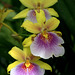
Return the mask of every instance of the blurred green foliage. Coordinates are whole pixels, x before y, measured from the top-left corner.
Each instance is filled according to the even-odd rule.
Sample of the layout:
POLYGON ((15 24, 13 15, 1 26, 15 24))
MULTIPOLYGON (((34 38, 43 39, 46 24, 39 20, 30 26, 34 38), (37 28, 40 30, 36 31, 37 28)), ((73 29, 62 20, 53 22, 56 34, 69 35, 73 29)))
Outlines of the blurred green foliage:
MULTIPOLYGON (((60 17, 58 18, 61 22, 58 28, 57 29, 57 30, 62 32, 63 35, 62 36, 65 42, 65 44, 63 45, 65 48, 65 55, 62 57, 54 58, 56 57, 52 58, 48 59, 50 60, 45 60, 41 59, 51 65, 53 69, 53 70, 52 74, 50 71, 46 71, 45 75, 75 75, 75 60, 74 62, 75 54, 75 0, 59 0, 58 3, 57 3, 53 6, 52 6, 58 13, 60 17)), ((4 26, 3 25, 0 31, 0 75, 8 75, 7 73, 7 69, 6 71, 8 64, 9 64, 13 62, 14 60, 9 54, 8 56, 8 51, 14 46, 16 46, 20 48, 22 48, 22 44, 20 43, 23 41, 18 41, 17 39, 12 37, 12 32, 4 26)), ((17 14, 17 13, 26 8, 26 7, 22 5, 19 1, 20 0, 0 0, 0 9, 4 7, 6 7, 14 10, 14 12, 13 12, 8 15, 4 21, 7 24, 15 31, 21 36, 24 38, 28 37, 31 33, 30 33, 26 31, 22 28, 20 27, 24 19, 20 19, 14 20, 11 18, 17 14)))

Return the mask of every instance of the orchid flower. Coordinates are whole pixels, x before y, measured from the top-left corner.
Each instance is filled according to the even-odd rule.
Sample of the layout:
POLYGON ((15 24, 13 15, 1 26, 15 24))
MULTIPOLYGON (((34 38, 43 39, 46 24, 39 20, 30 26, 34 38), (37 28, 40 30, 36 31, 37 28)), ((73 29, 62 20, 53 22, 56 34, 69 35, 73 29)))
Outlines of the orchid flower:
MULTIPOLYGON (((39 15, 36 10, 37 15, 36 13, 36 15, 38 23, 34 23, 28 20, 27 20, 23 23, 21 27, 23 27, 28 31, 35 34, 36 35, 32 35, 24 40, 23 45, 25 48, 27 45, 27 48, 30 44, 30 49, 32 54, 36 56, 40 56, 41 58, 48 59, 51 57, 53 57, 53 54, 56 58, 57 57, 64 55, 65 50, 64 52, 64 47, 60 45, 64 43, 64 40, 58 35, 61 35, 61 32, 57 31, 52 31, 55 30, 57 28, 60 22, 57 18, 53 17, 46 21, 44 20, 46 20, 44 15, 42 14, 44 16, 40 16, 41 12, 39 15), (28 44, 27 42, 28 40, 28 44)), ((42 9, 41 11, 43 12, 42 9)))
POLYGON ((25 20, 29 20, 33 22, 34 23, 38 22, 37 21, 36 18, 36 14, 35 10, 37 10, 39 14, 41 12, 40 9, 42 9, 44 11, 46 19, 47 20, 51 18, 51 16, 54 16, 59 17, 58 13, 52 8, 47 8, 55 4, 58 0, 18 0, 25 6, 29 8, 25 9, 16 15, 13 19, 23 18, 27 17, 26 18, 25 20))
POLYGON ((12 48, 9 52, 9 53, 13 58, 17 60, 17 61, 14 62, 10 64, 7 68, 7 70, 8 74, 10 70, 10 75, 44 75, 45 71, 44 69, 49 70, 51 70, 52 72, 52 70, 51 66, 46 63, 45 63, 40 60, 39 61, 40 57, 36 57, 31 54, 30 49, 29 47, 23 48, 23 50, 22 50, 19 48, 15 46, 15 47, 12 48))

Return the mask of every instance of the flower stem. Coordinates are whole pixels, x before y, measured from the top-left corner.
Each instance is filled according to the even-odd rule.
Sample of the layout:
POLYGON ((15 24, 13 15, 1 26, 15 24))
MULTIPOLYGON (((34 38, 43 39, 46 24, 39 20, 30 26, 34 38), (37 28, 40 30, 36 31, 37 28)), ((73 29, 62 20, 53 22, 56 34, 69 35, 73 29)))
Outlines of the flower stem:
POLYGON ((6 24, 2 22, 2 26, 3 25, 9 29, 14 35, 14 36, 19 38, 21 41, 22 37, 23 36, 18 36, 20 35, 11 28, 11 27, 6 24))

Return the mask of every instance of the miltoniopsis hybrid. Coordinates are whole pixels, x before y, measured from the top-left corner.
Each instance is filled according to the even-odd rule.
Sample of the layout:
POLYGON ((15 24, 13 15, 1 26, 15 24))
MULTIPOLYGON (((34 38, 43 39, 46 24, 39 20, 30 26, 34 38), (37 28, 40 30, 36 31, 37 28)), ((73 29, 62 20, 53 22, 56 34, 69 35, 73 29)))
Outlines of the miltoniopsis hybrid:
POLYGON ((25 48, 24 47, 22 51, 20 48, 19 48, 15 46, 15 47, 12 48, 9 52, 10 55, 18 61, 16 61, 14 62, 7 67, 7 72, 9 73, 10 70, 10 75, 44 75, 45 71, 44 69, 49 70, 51 70, 52 72, 52 70, 51 66, 46 63, 45 63, 40 60, 39 61, 40 57, 36 57, 31 54, 30 49, 29 47, 25 48))
MULTIPOLYGON (((33 22, 34 23, 38 22, 37 21, 36 18, 36 14, 35 10, 38 10, 36 11, 40 13, 41 11, 40 10, 41 8, 44 12, 46 19, 47 20, 51 18, 51 16, 54 16, 59 17, 58 13, 52 8, 47 8, 55 4, 58 0, 18 0, 25 6, 29 8, 25 9, 16 15, 13 19, 23 18, 27 17, 26 18, 25 20, 29 20, 33 22)), ((42 16, 41 15, 41 17, 42 17, 42 16)))
MULTIPOLYGON (((41 16, 39 16, 40 14, 43 15, 41 13, 39 14, 36 10, 37 14, 36 15, 38 23, 34 23, 28 20, 27 20, 23 23, 21 27, 23 27, 28 31, 32 33, 38 34, 34 37, 32 36, 30 36, 27 40, 26 38, 24 42, 23 43, 24 47, 28 45, 29 44, 30 45, 31 53, 36 56, 40 56, 41 58, 48 59, 51 57, 53 57, 53 54, 56 58, 57 57, 64 55, 64 47, 60 45, 64 43, 64 40, 60 37, 61 33, 61 32, 56 31, 52 31, 55 30, 57 28, 60 22, 59 20, 54 17, 50 18, 49 20, 45 21, 46 20, 44 14, 42 19, 41 16), (29 43, 27 43, 28 40, 29 43), (30 42, 29 40, 30 38, 30 42), (32 40, 34 41, 31 41, 32 40)), ((42 9, 41 11, 43 12, 42 9)))

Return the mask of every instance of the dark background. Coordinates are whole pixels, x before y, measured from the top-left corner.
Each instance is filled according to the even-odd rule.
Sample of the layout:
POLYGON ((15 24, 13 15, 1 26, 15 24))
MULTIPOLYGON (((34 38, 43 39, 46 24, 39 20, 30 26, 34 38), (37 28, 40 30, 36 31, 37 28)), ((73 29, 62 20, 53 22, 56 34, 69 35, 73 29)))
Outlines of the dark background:
MULTIPOLYGON (((47 60, 40 59, 46 62, 52 66, 53 70, 52 72, 48 71, 45 72, 45 75, 75 75, 75 0, 59 0, 58 3, 57 3, 53 6, 52 7, 58 12, 59 16, 59 18, 58 18, 61 22, 58 28, 55 30, 60 31, 62 32, 62 36, 65 42, 63 45, 65 48, 65 55, 61 57, 55 58, 56 57, 52 58, 51 58, 47 60)), ((12 32, 4 26, 2 26, 2 28, 0 30, 0 75, 8 75, 7 72, 7 66, 11 63, 15 61, 8 53, 8 51, 14 46, 18 46, 16 47, 22 48, 22 46, 21 42, 20 42, 16 39, 11 36, 12 34, 12 32)), ((26 7, 22 5, 19 1, 20 0, 0 0, 0 9, 4 7, 6 7, 14 10, 16 12, 13 12, 7 16, 5 20, 3 21, 7 24, 12 28, 15 30, 13 31, 15 31, 24 38, 28 37, 31 33, 30 33, 26 31, 22 28, 20 27, 24 19, 20 19, 14 20, 11 18, 17 14, 17 13, 26 8, 26 7)))

